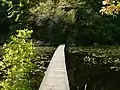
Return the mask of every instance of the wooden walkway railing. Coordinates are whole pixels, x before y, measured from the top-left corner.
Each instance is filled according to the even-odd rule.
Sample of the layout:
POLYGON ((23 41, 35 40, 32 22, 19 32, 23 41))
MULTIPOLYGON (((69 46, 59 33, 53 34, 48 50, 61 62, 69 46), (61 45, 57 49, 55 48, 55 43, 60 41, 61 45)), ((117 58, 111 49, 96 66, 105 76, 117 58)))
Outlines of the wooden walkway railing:
POLYGON ((66 68, 65 60, 65 56, 64 51, 65 45, 60 45, 56 50, 53 56, 46 72, 40 87, 39 90, 70 90, 69 85, 67 73, 66 68))

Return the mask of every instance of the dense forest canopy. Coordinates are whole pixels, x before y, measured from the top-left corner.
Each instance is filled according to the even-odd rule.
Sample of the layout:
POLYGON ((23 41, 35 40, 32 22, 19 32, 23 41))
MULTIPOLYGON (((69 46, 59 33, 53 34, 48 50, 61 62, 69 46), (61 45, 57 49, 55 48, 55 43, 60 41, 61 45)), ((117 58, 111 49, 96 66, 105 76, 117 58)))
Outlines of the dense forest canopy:
POLYGON ((111 15, 115 14, 119 14, 120 8, 120 1, 118 0, 105 0, 103 1, 102 2, 103 6, 104 5, 101 10, 100 12, 105 13, 111 15))
POLYGON ((33 29, 33 33, 32 38, 43 43, 56 44, 64 43, 78 45, 90 45, 94 43, 103 44, 114 44, 118 45, 120 42, 120 35, 119 37, 120 31, 120 26, 118 22, 120 21, 119 10, 119 1, 104 0, 59 0, 18 0, 2 0, 0 3, 0 19, 1 17, 0 26, 1 39, 0 42, 1 44, 6 40, 9 35, 14 34, 16 30, 21 29, 27 28, 29 29, 33 29), (115 7, 117 8, 112 8, 115 7))

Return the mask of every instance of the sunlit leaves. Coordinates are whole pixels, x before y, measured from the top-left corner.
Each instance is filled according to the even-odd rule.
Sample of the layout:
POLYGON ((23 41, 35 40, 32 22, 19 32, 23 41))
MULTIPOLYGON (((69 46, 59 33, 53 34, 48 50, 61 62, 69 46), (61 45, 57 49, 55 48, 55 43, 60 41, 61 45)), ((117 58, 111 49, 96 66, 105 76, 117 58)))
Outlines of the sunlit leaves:
POLYGON ((111 0, 105 0, 101 3, 104 5, 100 11, 102 14, 104 13, 108 15, 110 15, 119 14, 120 8, 120 2, 119 1, 111 0))
POLYGON ((31 43, 33 42, 27 39, 31 38, 32 30, 25 29, 23 30, 17 30, 17 32, 18 34, 14 36, 11 36, 11 38, 9 42, 10 43, 4 44, 3 51, 4 49, 3 59, 4 57, 3 61, 4 65, 2 65, 4 69, 4 67, 10 67, 8 68, 7 69, 7 74, 6 78, 7 77, 1 84, 2 88, 1 90, 31 90, 30 82, 29 77, 29 72, 31 72, 34 66, 34 64, 32 64, 31 59, 33 59, 34 58, 36 54, 35 53, 35 48, 33 43, 31 43))
POLYGON ((26 27, 22 27, 18 24, 20 23, 25 24, 23 23, 28 22, 26 21, 28 17, 27 18, 26 13, 27 15, 29 10, 28 9, 30 6, 30 0, 2 0, 3 7, 4 5, 6 8, 6 5, 8 10, 7 11, 7 16, 10 22, 10 28, 9 29, 15 30, 19 28, 22 29, 26 27))
POLYGON ((61 0, 57 1, 59 2, 55 2, 51 0, 47 0, 46 2, 40 2, 40 6, 34 7, 30 9, 30 13, 33 14, 35 14, 38 18, 47 17, 51 18, 55 16, 60 16, 65 18, 65 20, 69 20, 74 21, 75 19, 75 10, 73 9, 71 9, 67 11, 66 12, 64 8, 67 7, 68 7, 68 8, 72 6, 73 5, 66 0, 65 1, 61 0))

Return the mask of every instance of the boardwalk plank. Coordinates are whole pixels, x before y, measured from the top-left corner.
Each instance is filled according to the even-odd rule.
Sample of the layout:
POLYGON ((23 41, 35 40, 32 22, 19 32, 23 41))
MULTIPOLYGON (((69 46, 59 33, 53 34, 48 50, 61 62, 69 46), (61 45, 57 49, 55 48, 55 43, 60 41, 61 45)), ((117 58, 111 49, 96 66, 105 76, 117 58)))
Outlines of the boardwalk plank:
POLYGON ((60 45, 56 50, 53 56, 46 72, 40 87, 39 90, 70 90, 69 87, 68 79, 67 74, 65 60, 65 56, 64 51, 65 45, 60 45))

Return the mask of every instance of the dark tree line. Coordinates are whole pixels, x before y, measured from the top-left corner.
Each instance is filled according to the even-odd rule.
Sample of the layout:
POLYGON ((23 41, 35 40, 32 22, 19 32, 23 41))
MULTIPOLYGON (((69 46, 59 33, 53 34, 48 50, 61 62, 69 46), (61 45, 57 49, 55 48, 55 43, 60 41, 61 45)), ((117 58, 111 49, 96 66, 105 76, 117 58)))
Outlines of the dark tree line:
MULTIPOLYGON (((99 11, 101 10, 102 4, 102 0, 67 0, 69 1, 65 0, 64 1, 60 0, 47 0, 43 2, 44 1, 37 0, 34 4, 32 0, 30 0, 29 6, 20 8, 19 10, 25 13, 23 14, 19 13, 17 13, 21 15, 17 22, 14 22, 15 19, 9 18, 11 19, 7 19, 7 14, 5 9, 0 2, 0 32, 1 36, 0 39, 1 44, 3 42, 2 38, 7 36, 7 34, 9 34, 19 28, 24 28, 33 29, 34 31, 33 36, 32 34, 33 39, 38 40, 39 40, 44 43, 55 44, 65 43, 79 45, 91 45, 95 43, 102 44, 118 45, 120 42, 120 26, 119 24, 120 20, 120 16, 118 13, 116 16, 106 15, 105 13, 101 14, 99 11), (15 30, 10 30, 11 26, 15 30), (10 23, 13 22, 9 20, 13 20, 14 23, 10 23)), ((23 5, 27 5, 25 4, 23 3, 23 5)))

